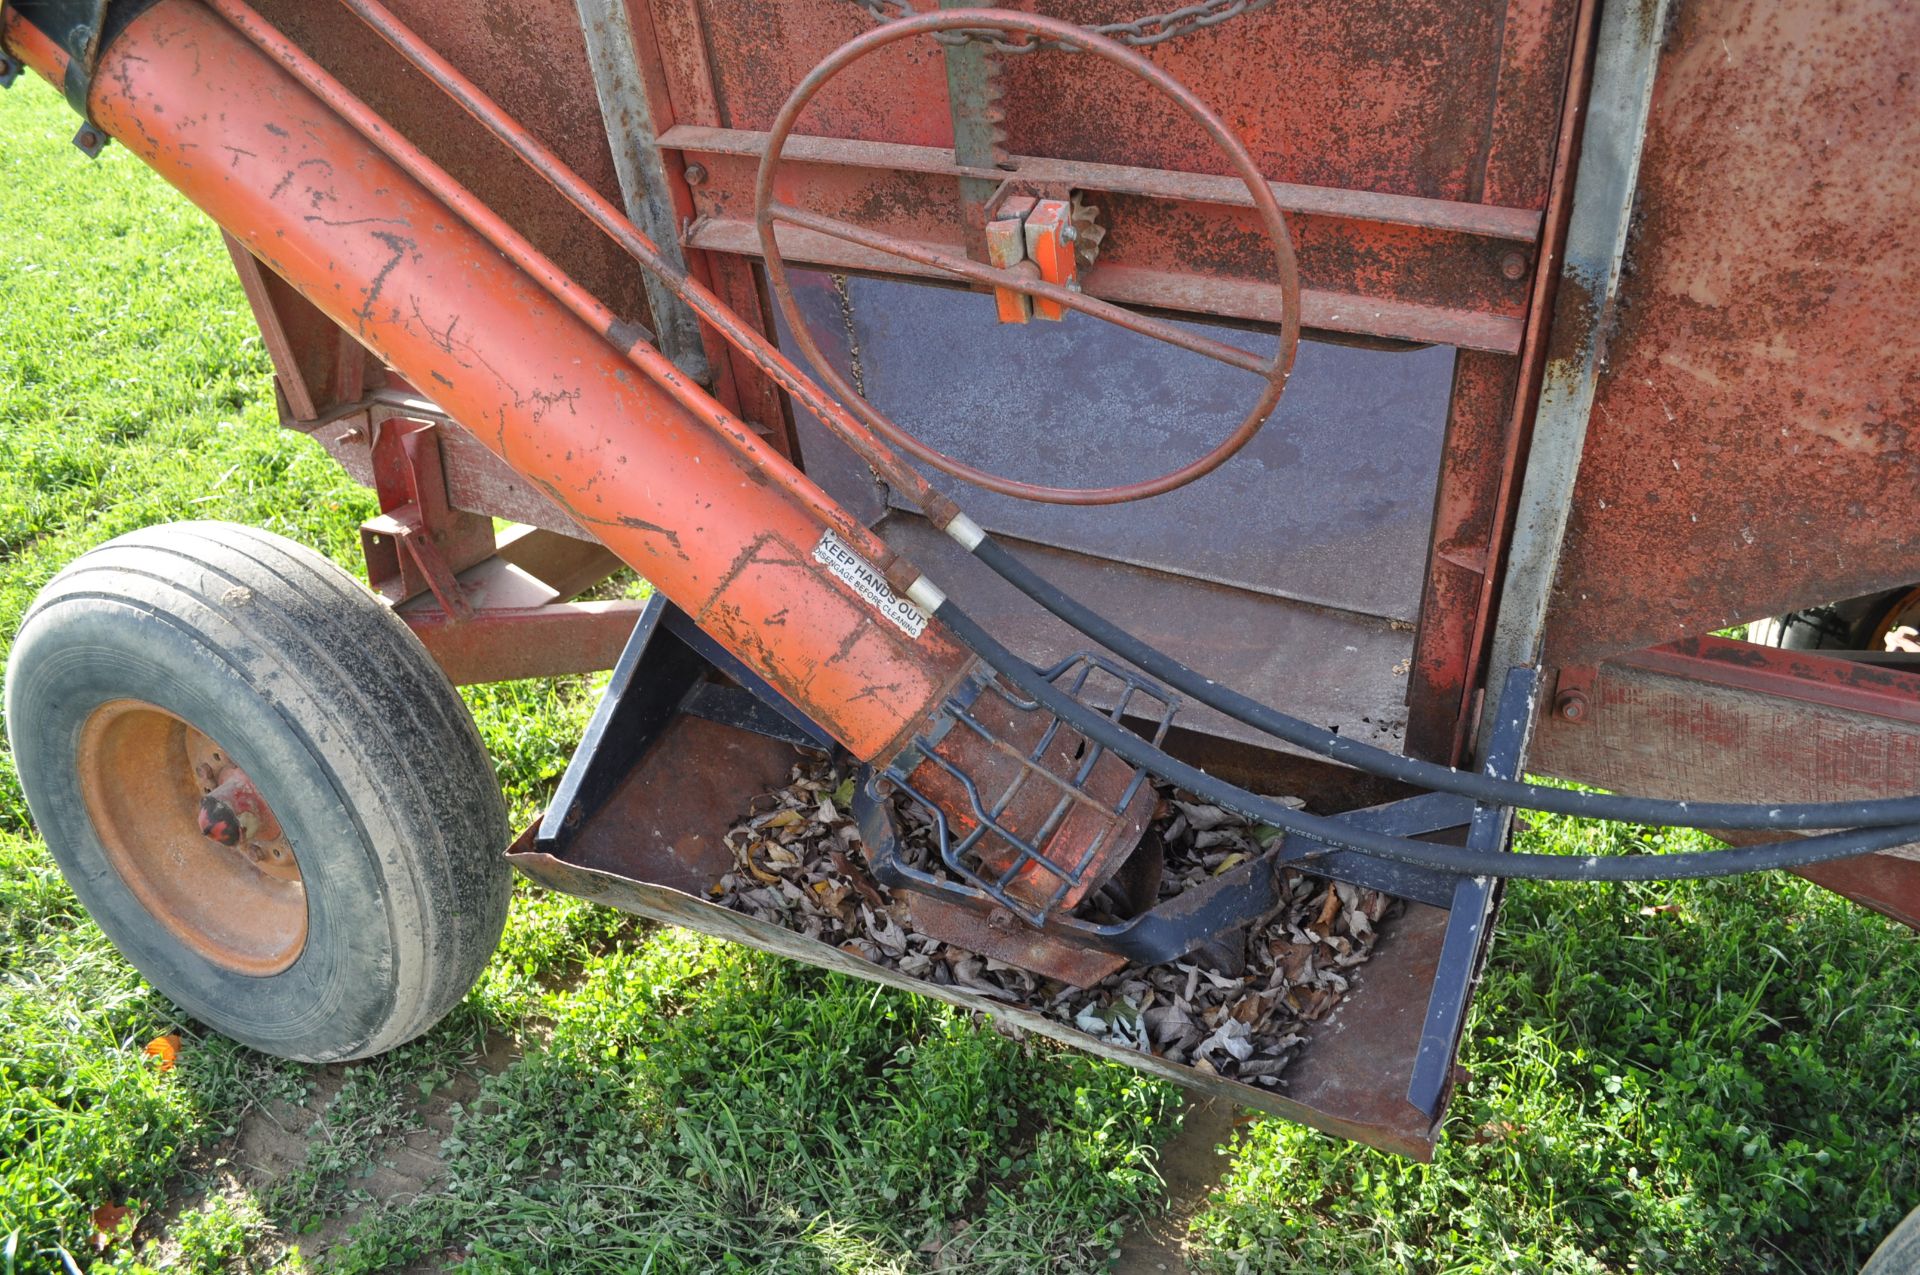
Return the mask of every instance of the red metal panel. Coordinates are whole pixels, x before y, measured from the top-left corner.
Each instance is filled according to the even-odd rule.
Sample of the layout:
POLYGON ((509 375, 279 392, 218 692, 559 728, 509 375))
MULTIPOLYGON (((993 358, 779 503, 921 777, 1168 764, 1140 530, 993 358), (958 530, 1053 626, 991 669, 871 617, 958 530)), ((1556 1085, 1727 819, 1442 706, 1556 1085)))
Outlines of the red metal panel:
POLYGON ((1474 664, 1474 644, 1497 531, 1497 500, 1511 445, 1509 428, 1517 368, 1515 360, 1483 354, 1462 354, 1457 362, 1418 631, 1409 675, 1407 753, 1450 762, 1459 760, 1458 727, 1474 664))
POLYGON ((1586 689, 1586 709, 1577 722, 1543 713, 1528 762, 1537 771, 1615 789, 1673 798, 1781 802, 1838 800, 1911 794, 1920 771, 1920 674, 1715 638, 1701 638, 1619 657, 1601 664, 1586 689))
MULTIPOLYGON (((1487 142, 1493 90, 1502 70, 1503 1, 1390 3, 1348 0, 1342 3, 1278 6, 1153 49, 1149 54, 1243 132, 1268 175, 1277 180, 1458 199, 1467 198, 1487 142)), ((1045 54, 1006 59, 1009 146, 1015 152, 1200 171, 1226 171, 1205 153, 1205 140, 1167 104, 1151 102, 1123 77, 1084 58, 1045 54)), ((707 41, 725 127, 766 130, 790 87, 830 50, 868 29, 873 19, 851 0, 703 0, 698 11, 707 31, 727 36, 707 41)), ((894 49, 853 72, 821 103, 805 130, 823 135, 951 146, 941 58, 932 43, 894 49)), ((1058 0, 1043 6, 1047 14, 1087 26, 1133 19, 1169 8, 1163 0, 1058 0)), ((663 4, 661 35, 671 44, 701 40, 684 15, 671 25, 663 4)), ((1551 64, 1553 51, 1544 44, 1514 47, 1551 64)), ((1533 143, 1544 153, 1551 139, 1551 120, 1533 143)))
MULTIPOLYGON (((1150 50, 1152 59, 1188 86, 1242 133, 1266 175, 1274 180, 1461 200, 1470 198, 1474 172, 1484 148, 1501 55, 1502 0, 1335 0, 1311 4, 1285 3, 1150 50)), ((1205 154, 1204 141, 1166 104, 1147 100, 1120 77, 1099 66, 1065 66, 1062 56, 1016 58, 1006 72, 1009 148, 1020 153, 1203 171, 1223 171, 1205 154)), ((1160 0, 1059 0, 1044 7, 1055 16, 1087 25, 1123 21, 1175 7, 1160 0)), ((1538 146, 1551 137, 1549 121, 1538 146)))
MULTIPOLYGON (((1584 701, 1578 720, 1543 712, 1528 761, 1532 770, 1610 788, 1672 798, 1773 802, 1840 800, 1910 795, 1920 772, 1920 675, 1813 654, 1703 637, 1624 656, 1602 663, 1582 690, 1584 701)), ((1920 927, 1920 852, 1910 847, 1808 868, 1800 874, 1902 922, 1920 927)))
POLYGON ((1589 432, 1545 644, 1549 663, 1582 665, 1619 650, 1912 581, 1920 568, 1920 244, 1913 221, 1920 194, 1920 86, 1911 69, 1920 40, 1920 8, 1868 0, 1826 3, 1752 1, 1682 6, 1662 59, 1641 173, 1639 220, 1589 432))
MULTIPOLYGON (((405 134, 470 189, 485 191, 490 205, 620 315, 646 324, 649 316, 639 276, 623 253, 593 229, 537 175, 515 160, 439 90, 414 73, 381 41, 338 4, 290 0, 261 0, 258 10, 387 119, 404 122, 405 134)), ((517 0, 511 4, 448 4, 433 0, 394 0, 393 9, 490 94, 507 104, 521 121, 607 197, 619 201, 619 189, 596 98, 579 19, 572 0, 517 0)))

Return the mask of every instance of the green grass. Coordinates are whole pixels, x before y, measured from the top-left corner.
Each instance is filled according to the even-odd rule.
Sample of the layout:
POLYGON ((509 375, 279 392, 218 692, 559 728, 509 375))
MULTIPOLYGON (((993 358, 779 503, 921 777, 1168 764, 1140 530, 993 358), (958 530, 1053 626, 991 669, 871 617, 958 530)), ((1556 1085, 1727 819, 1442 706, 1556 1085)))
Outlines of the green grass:
MULTIPOLYGON (((58 1270, 62 1250, 81 1266, 217 1271, 299 1269, 318 1236, 331 1243, 319 1265, 351 1272, 422 1263, 468 1270, 1010 1271, 1099 1269, 1120 1228, 1156 1197, 1153 1145, 1174 1127, 1170 1090, 1128 1070, 1003 1037, 942 1006, 520 887, 499 956, 459 1010, 425 1039, 368 1064, 322 1070, 274 1062, 198 1030, 127 968, 85 920, 32 832, 8 756, 0 753, 0 1270, 58 1270), (233 1132, 263 1109, 297 1115, 298 1161, 266 1180, 235 1175, 233 1132), (370 1174, 401 1147, 438 1143, 445 1178, 430 1196, 371 1199, 370 1174), (88 1216, 103 1203, 133 1207, 140 1230, 95 1255, 88 1216), (188 1044, 171 1073, 140 1056, 145 1040, 177 1028, 188 1044)), ((1908 933, 1790 878, 1670 887, 1514 887, 1463 1055, 1472 1072, 1433 1166, 1416 1165, 1272 1121, 1240 1132, 1226 1179, 1192 1224, 1195 1262, 1220 1272, 1850 1271, 1920 1191, 1920 951, 1908 933)), ((352 563, 370 500, 310 443, 275 428, 265 355, 212 228, 120 150, 89 164, 66 144, 75 124, 54 93, 33 83, 0 98, 0 656, 34 590, 74 555, 122 531, 164 519, 211 516, 267 526, 352 563)), ((592 686, 571 681, 476 688, 467 694, 519 821, 531 817, 552 785, 592 704, 592 686)), ((1547 820, 1528 835, 1541 848, 1650 835, 1547 820)))
MULTIPOLYGON (((304 1162, 236 1200, 210 1191, 228 1135, 262 1101, 305 1097, 319 1071, 266 1059, 196 1029, 130 971, 81 914, 32 832, 9 756, 0 749, 0 1228, 23 1270, 91 1257, 91 1210, 118 1203, 154 1220, 106 1261, 216 1270, 297 1265, 301 1237, 368 1202, 359 1184, 402 1135, 421 1127, 421 1104, 504 1036, 524 1053, 455 1116, 443 1196, 372 1203, 328 1263, 348 1271, 425 1259, 464 1262, 468 1269, 839 1270, 911 1269, 942 1243, 983 1270, 1097 1266, 1136 1207, 1157 1189, 1150 1152, 1172 1092, 1129 1071, 1011 1042, 947 1008, 520 886, 501 951, 464 1006, 423 1041, 352 1068, 318 1108, 304 1162), (140 1054, 147 1039, 177 1027, 189 1040, 179 1067, 164 1075, 140 1054), (191 1203, 168 1228, 156 1221, 169 1201, 191 1203)), ((374 505, 315 445, 276 427, 265 355, 214 229, 121 150, 89 164, 66 144, 75 124, 51 90, 25 82, 0 102, 0 659, 32 594, 71 558, 118 533, 168 518, 220 518, 260 525, 318 547, 357 571, 357 526, 374 505)), ((472 688, 467 695, 519 823, 530 819, 549 793, 592 707, 592 686, 575 680, 472 688)))
MULTIPOLYGON (((1243 1134, 1227 1183, 1198 1225, 1213 1270, 1280 1272, 1850 1272, 1920 1197, 1920 951, 1913 934, 1795 879, 1751 878, 1675 885, 1584 887, 1516 883, 1509 892, 1491 968, 1480 991, 1464 1059, 1474 1076, 1454 1102, 1448 1135, 1431 1167, 1413 1164, 1272 1123, 1243 1134)), ((1646 833, 1618 827, 1582 828, 1551 818, 1527 836, 1538 847, 1623 849, 1646 833)), ((1685 834, 1663 836, 1677 850, 1685 834)))

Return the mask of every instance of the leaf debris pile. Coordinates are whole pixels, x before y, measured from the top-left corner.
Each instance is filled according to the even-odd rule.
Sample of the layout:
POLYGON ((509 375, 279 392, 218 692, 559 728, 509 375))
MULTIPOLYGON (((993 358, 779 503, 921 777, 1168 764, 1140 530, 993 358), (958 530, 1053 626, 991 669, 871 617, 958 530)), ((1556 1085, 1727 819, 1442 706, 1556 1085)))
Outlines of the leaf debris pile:
MULTIPOLYGON (((890 896, 866 871, 860 839, 850 813, 854 780, 823 761, 794 766, 788 787, 756 799, 753 810, 726 834, 737 866, 715 885, 713 901, 936 985, 958 988, 1031 1009, 1111 1043, 1248 1083, 1276 1087, 1307 1026, 1328 1014, 1350 987, 1350 972, 1370 957, 1379 928, 1396 901, 1378 892, 1285 871, 1281 906, 1230 950, 1215 946, 1170 964, 1125 969, 1089 988, 1076 988, 950 945, 903 927, 890 896)), ((1161 840, 1166 862, 1158 893, 1162 901, 1267 851, 1274 831, 1173 791, 1147 835, 1161 840)), ((896 803, 906 859, 937 863, 929 822, 912 802, 896 803)), ((1089 908, 1118 908, 1117 898, 1105 897, 1089 908)))

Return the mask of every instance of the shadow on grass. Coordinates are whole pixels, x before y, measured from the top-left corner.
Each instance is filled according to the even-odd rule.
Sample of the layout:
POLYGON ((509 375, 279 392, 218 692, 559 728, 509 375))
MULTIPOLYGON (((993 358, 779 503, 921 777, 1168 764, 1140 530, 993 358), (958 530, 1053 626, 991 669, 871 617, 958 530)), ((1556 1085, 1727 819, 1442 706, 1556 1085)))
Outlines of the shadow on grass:
POLYGON ((1169 1089, 1129 1071, 982 1029, 951 1008, 671 929, 594 958, 577 984, 546 997, 551 1034, 501 1073, 487 1077, 442 1144, 447 1176, 440 1190, 367 1216, 329 1256, 329 1268, 355 1272, 430 1259, 474 1269, 890 1271, 927 1268, 1013 1271, 1102 1269, 1123 1225, 1158 1191, 1151 1146, 1173 1104, 1169 1089))
MULTIPOLYGON (((1909 931, 1795 878, 1780 874, 1710 882, 1621 886, 1513 884, 1462 1060, 1473 1076, 1456 1098, 1434 1165, 1420 1166, 1273 1123, 1243 1134, 1224 1187, 1194 1225, 1205 1270, 1242 1272, 1613 1271, 1819 1273, 1855 1271, 1885 1231, 1920 1200, 1920 946, 1909 931)), ((1698 835, 1543 819, 1529 835, 1537 848, 1600 851, 1691 848, 1698 835)))

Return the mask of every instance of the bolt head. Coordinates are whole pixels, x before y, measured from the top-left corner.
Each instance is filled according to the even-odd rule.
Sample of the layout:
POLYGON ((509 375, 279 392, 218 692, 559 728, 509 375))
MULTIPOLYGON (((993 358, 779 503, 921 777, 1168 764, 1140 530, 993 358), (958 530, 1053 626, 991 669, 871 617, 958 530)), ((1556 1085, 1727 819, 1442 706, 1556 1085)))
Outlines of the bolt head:
POLYGON ((1576 722, 1584 719, 1588 710, 1587 696, 1577 691, 1569 691, 1557 696, 1555 710, 1564 721, 1576 722))
POLYGON ((1518 251, 1509 251, 1502 258, 1501 269, 1505 278, 1517 282, 1526 276, 1528 263, 1525 254, 1518 251))
POLYGON ((709 174, 702 164, 690 163, 685 166, 684 175, 685 179, 689 186, 697 187, 703 185, 708 179, 709 174))

